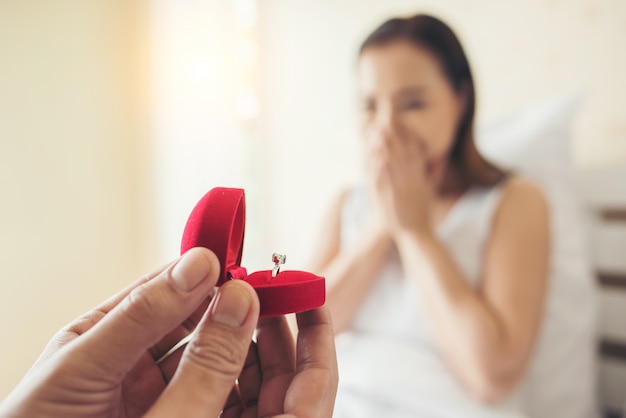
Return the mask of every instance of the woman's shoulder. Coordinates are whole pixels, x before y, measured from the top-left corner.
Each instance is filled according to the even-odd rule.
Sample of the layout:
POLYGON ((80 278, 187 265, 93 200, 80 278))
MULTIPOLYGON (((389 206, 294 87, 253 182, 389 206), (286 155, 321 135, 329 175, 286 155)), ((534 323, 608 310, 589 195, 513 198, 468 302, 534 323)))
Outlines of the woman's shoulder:
POLYGON ((366 183, 357 183, 346 185, 337 192, 336 192, 332 201, 333 203, 333 207, 337 209, 343 209, 347 206, 352 206, 356 205, 360 207, 368 203, 369 196, 366 183))
POLYGON ((546 202, 546 198, 543 190, 541 186, 532 180, 518 175, 511 175, 504 180, 502 185, 503 199, 522 200, 528 200, 532 203, 533 202, 537 203, 546 202))
POLYGON ((328 218, 329 217, 336 220, 335 223, 339 222, 340 224, 344 213, 350 206, 354 206, 354 201, 361 193, 358 187, 351 186, 347 186, 335 192, 330 201, 328 218))
POLYGON ((352 197, 354 194, 359 192, 358 188, 354 186, 346 186, 341 189, 337 192, 335 194, 332 200, 332 207, 336 210, 341 210, 352 197))
POLYGON ((548 204, 546 196, 540 185, 533 181, 527 178, 515 175, 511 175, 501 184, 502 196, 496 215, 496 217, 509 222, 519 222, 525 219, 540 218, 546 218, 548 213, 548 204))

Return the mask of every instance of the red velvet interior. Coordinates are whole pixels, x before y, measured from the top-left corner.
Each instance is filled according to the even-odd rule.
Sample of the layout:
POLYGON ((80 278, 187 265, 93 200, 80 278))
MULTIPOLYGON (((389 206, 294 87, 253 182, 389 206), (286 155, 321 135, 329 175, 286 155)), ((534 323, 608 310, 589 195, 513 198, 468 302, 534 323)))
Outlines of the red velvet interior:
POLYGON ((211 249, 217 256, 222 266, 218 286, 224 283, 230 274, 232 278, 245 280, 255 288, 260 300, 261 316, 272 316, 309 310, 323 305, 325 301, 325 279, 308 272, 284 270, 272 279, 270 270, 255 272, 247 276, 246 269, 240 266, 245 228, 245 195, 243 189, 223 188, 214 188, 207 193, 196 205, 190 215, 183 234, 181 249, 181 254, 194 247, 205 247, 211 249))
POLYGON ((255 288, 261 302, 261 316, 272 316, 305 311, 322 306, 325 302, 325 278, 307 272, 286 270, 278 273, 276 277, 271 278, 271 270, 253 272, 245 280, 255 288))
POLYGON ((245 197, 243 189, 225 188, 214 188, 204 195, 191 212, 184 230, 181 246, 181 255, 193 247, 203 247, 208 248, 216 254, 220 262, 221 270, 217 286, 223 284, 226 279, 228 269, 240 265, 243 248, 243 243, 245 223, 245 197))

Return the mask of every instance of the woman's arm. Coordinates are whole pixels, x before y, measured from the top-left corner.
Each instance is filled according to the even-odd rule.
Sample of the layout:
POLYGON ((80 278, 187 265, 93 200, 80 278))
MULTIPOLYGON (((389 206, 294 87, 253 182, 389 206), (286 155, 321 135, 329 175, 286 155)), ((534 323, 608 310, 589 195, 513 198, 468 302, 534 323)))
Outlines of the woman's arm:
POLYGON ((339 333, 348 329, 358 309, 371 288, 386 257, 392 245, 392 241, 389 235, 381 228, 373 226, 364 232, 358 244, 345 251, 341 251, 340 247, 341 233, 341 211, 347 196, 345 191, 335 202, 328 216, 321 229, 319 243, 315 261, 312 270, 318 274, 324 275, 327 280, 327 305, 331 311, 335 332, 339 333))
POLYGON ((525 371, 540 325, 548 272, 549 245, 548 208, 542 192, 529 182, 513 179, 506 186, 501 204, 496 213, 490 238, 486 244, 483 276, 479 290, 471 287, 442 244, 430 233, 406 231, 397 234, 396 241, 405 271, 419 284, 421 301, 427 312, 426 316, 440 348, 455 372, 475 395, 486 402, 495 402, 510 392, 525 371))

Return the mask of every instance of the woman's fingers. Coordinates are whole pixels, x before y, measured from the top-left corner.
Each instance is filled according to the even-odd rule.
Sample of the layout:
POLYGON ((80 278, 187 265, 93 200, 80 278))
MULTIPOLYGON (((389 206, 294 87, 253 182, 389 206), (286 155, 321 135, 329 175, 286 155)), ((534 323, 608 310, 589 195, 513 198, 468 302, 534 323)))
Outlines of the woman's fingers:
POLYGON ((259 302, 255 292, 250 285, 239 279, 224 284, 218 292, 211 306, 198 325, 191 340, 184 351, 172 380, 147 415, 151 417, 164 417, 179 416, 192 417, 218 416, 223 408, 235 381, 241 372, 248 353, 252 335, 258 320, 259 302))
POLYGON ((338 372, 331 318, 328 310, 325 306, 314 310, 297 315, 299 331, 297 350, 296 373, 289 388, 285 401, 285 413, 298 417, 327 417, 332 416, 338 381, 338 372))

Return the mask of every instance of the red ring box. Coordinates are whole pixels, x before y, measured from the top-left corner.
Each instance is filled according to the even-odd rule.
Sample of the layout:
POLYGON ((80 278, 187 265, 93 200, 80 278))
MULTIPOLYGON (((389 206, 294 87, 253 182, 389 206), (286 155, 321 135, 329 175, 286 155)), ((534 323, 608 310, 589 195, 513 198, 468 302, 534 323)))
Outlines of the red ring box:
POLYGON ((325 278, 303 271, 281 271, 273 278, 271 270, 258 271, 248 275, 246 270, 241 264, 245 226, 245 193, 243 189, 229 188, 213 188, 196 205, 190 215, 184 230, 181 247, 181 255, 193 247, 204 247, 213 251, 220 261, 221 269, 217 287, 231 279, 247 281, 255 290, 260 300, 260 316, 273 316, 306 311, 322 306, 325 302, 325 278))

